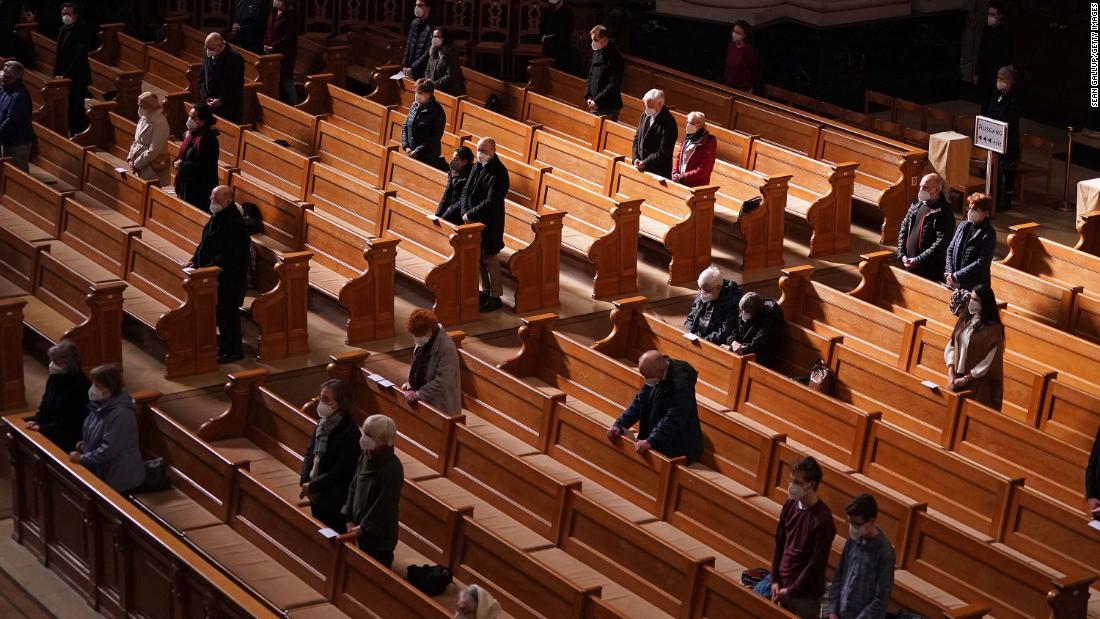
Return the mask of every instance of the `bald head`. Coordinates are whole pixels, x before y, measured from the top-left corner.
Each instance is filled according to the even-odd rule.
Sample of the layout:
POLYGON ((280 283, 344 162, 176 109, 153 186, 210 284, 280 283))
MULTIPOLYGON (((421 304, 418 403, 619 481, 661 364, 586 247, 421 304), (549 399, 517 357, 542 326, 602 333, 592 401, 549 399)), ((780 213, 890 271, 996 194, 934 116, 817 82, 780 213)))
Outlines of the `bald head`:
POLYGON ((220 185, 215 187, 211 194, 211 201, 213 205, 215 203, 222 207, 226 206, 233 201, 233 191, 228 185, 220 185))
POLYGON ((638 371, 648 382, 652 380, 660 380, 664 375, 668 365, 667 359, 657 350, 649 350, 641 355, 638 364, 638 371))
POLYGON ((215 32, 208 35, 205 40, 205 47, 207 55, 211 57, 218 55, 225 49, 225 41, 221 34, 215 32))
POLYGON ((477 143, 477 158, 480 163, 485 164, 495 156, 496 144, 494 139, 489 137, 482 137, 477 143))
POLYGON ((943 177, 936 173, 929 173, 922 178, 919 189, 928 192, 929 196, 928 201, 930 202, 936 200, 941 193, 944 185, 943 177))

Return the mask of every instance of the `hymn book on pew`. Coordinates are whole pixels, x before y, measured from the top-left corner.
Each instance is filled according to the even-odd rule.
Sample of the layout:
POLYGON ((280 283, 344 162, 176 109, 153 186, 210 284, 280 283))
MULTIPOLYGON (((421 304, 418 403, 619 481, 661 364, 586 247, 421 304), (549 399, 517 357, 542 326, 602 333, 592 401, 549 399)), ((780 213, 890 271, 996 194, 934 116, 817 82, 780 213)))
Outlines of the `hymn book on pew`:
POLYGON ((378 384, 383 389, 394 387, 395 384, 381 375, 374 373, 368 374, 368 378, 378 384))
POLYGON ((339 536, 339 533, 333 529, 328 527, 325 527, 318 530, 321 535, 327 539, 332 539, 339 536))

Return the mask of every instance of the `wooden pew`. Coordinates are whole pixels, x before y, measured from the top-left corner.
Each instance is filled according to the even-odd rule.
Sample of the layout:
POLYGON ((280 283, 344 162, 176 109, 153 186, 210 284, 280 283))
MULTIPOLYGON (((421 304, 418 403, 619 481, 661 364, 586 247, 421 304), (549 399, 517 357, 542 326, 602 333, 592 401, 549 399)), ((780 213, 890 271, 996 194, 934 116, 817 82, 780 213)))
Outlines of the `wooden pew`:
POLYGON ((816 161, 809 157, 795 153, 763 140, 757 139, 752 142, 746 168, 769 175, 790 175, 786 212, 795 221, 807 223, 811 229, 809 244, 809 256, 845 252, 850 247, 851 205, 852 185, 857 164, 853 163, 828 164, 816 161))
POLYGON ((69 136, 68 106, 70 81, 66 78, 56 78, 34 70, 30 67, 26 67, 23 79, 31 97, 32 103, 32 119, 36 122, 40 123, 61 135, 69 136))
POLYGON ((256 96, 257 113, 254 119, 254 130, 273 140, 283 140, 289 143, 290 148, 306 156, 314 154, 314 141, 317 131, 318 120, 323 117, 315 116, 259 92, 256 96))
MULTIPOLYGON (((528 83, 528 96, 536 94, 551 98, 579 113, 577 119, 588 112, 584 111, 585 96, 587 86, 586 79, 552 68, 552 59, 537 58, 529 61, 527 71, 530 79, 528 83)), ((640 97, 622 92, 623 106, 619 116, 627 123, 631 123, 643 113, 645 106, 640 97)), ((597 124, 596 131, 599 132, 603 129, 597 124)), ((612 121, 604 120, 605 124, 612 121)))
POLYGON ((28 303, 27 292, 6 279, 0 281, 0 410, 7 411, 27 408, 24 385, 23 350, 23 326, 24 308, 28 303))
POLYGON ((170 616, 174 608, 215 608, 227 618, 242 619, 248 617, 271 619, 280 616, 227 576, 206 562, 203 557, 160 527, 157 522, 121 496, 87 470, 68 464, 68 456, 39 433, 24 429, 21 416, 6 419, 13 470, 14 539, 75 588, 86 602, 106 615, 170 616), (67 526, 51 516, 59 513, 96 523, 100 526, 67 526), (112 562, 104 565, 102 550, 111 547, 112 562))
MULTIPOLYGON (((253 131, 249 131, 244 134, 239 161, 239 175, 248 177, 265 186, 265 189, 279 192, 285 199, 293 201, 301 201, 305 199, 310 164, 315 158, 307 157, 290 149, 278 145, 269 139, 253 131)), ((238 172, 234 171, 233 176, 238 176, 238 172)), ((286 242, 292 246, 296 245, 286 242)))
POLYGON ((603 121, 601 117, 544 95, 528 92, 525 98, 520 119, 530 124, 534 124, 561 137, 591 148, 598 146, 599 133, 603 121))
POLYGON ((553 174, 565 177, 571 181, 602 195, 609 195, 617 161, 623 160, 623 155, 611 156, 591 149, 541 128, 534 134, 527 161, 531 165, 548 167, 553 174))
POLYGON ((11 218, 5 221, 5 226, 27 241, 43 240, 58 237, 60 230, 62 209, 65 198, 72 195, 72 192, 63 192, 42 183, 30 175, 21 171, 9 162, 5 162, 0 177, 0 208, 4 209, 11 218), (12 228, 18 224, 18 232, 12 228))
POLYGON ((379 67, 400 62, 405 39, 383 29, 365 23, 355 25, 347 31, 346 36, 351 47, 349 64, 347 70, 347 77, 365 87, 373 83, 373 74, 379 67))
POLYGON ((33 124, 38 144, 38 156, 32 164, 32 174, 37 176, 40 172, 45 173, 45 181, 55 186, 58 191, 77 191, 83 183, 85 153, 87 149, 76 144, 64 136, 38 123, 33 124))
POLYGON ((742 267, 744 271, 783 264, 783 248, 786 208, 791 177, 787 175, 753 172, 723 161, 716 161, 710 181, 719 189, 714 195, 715 230, 724 232, 732 237, 734 250, 742 255, 742 267), (759 198, 761 203, 751 210, 745 210, 745 202, 759 198))
POLYGON ((454 132, 471 136, 475 141, 483 137, 490 137, 495 140, 497 149, 508 156, 521 161, 527 161, 534 134, 541 126, 511 119, 502 114, 490 111, 467 99, 459 103, 454 124, 454 132))
POLYGON ((355 125, 343 126, 338 119, 331 116, 319 122, 315 145, 319 163, 366 182, 377 187, 383 185, 380 179, 384 174, 384 169, 387 159, 387 149, 381 142, 364 136, 365 130, 355 125))
POLYGON ((528 89, 523 85, 501 80, 475 70, 467 66, 462 66, 466 86, 467 96, 471 101, 484 107, 492 100, 494 104, 494 109, 512 118, 520 118, 528 89))
POLYGON ((295 79, 299 81, 308 80, 313 74, 327 73, 332 75, 335 84, 342 87, 346 85, 348 63, 353 47, 348 43, 343 43, 330 39, 322 42, 307 36, 298 37, 297 53, 294 71, 295 79))

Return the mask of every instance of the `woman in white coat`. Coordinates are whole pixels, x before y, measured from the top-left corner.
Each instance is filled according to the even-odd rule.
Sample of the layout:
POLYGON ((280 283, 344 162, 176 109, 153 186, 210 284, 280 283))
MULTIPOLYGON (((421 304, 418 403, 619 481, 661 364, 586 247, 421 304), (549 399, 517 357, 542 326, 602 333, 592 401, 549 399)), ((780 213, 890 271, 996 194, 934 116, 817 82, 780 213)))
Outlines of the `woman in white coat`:
POLYGON ((411 402, 423 400, 447 414, 459 414, 462 408, 460 369, 457 348, 432 311, 418 308, 412 312, 406 322, 406 329, 414 338, 416 345, 409 370, 408 381, 403 387, 406 399, 411 402))
POLYGON ((169 186, 169 175, 171 168, 171 158, 165 153, 170 133, 168 122, 163 112, 161 99, 153 92, 145 92, 138 98, 138 112, 139 116, 134 139, 127 157, 127 161, 132 171, 144 180, 158 180, 162 187, 169 186))

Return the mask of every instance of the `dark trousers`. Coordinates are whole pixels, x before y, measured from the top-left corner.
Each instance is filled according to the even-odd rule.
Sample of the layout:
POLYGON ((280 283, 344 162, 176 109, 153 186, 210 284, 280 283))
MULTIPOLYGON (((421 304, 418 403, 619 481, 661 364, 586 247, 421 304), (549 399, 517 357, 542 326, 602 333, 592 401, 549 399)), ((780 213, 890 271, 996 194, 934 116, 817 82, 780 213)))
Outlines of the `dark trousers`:
POLYGON ((243 355, 243 349, 240 310, 244 297, 244 283, 240 285, 226 286, 219 286, 216 310, 216 318, 219 334, 218 355, 243 355))
POLYGON ((363 536, 360 536, 357 541, 359 548, 372 558, 380 563, 388 569, 391 569, 394 557, 393 549, 385 550, 374 548, 365 547, 363 536))
POLYGON ((88 122, 85 110, 85 100, 88 96, 87 88, 73 84, 70 89, 68 101, 68 118, 70 135, 75 135, 85 130, 88 126, 88 122))
POLYGON ((341 534, 346 533, 346 519, 337 507, 336 511, 322 508, 318 508, 316 504, 311 504, 311 515, 326 526, 341 534))
POLYGON ((613 122, 617 122, 620 114, 621 110, 598 110, 594 113, 597 115, 606 117, 613 122))

